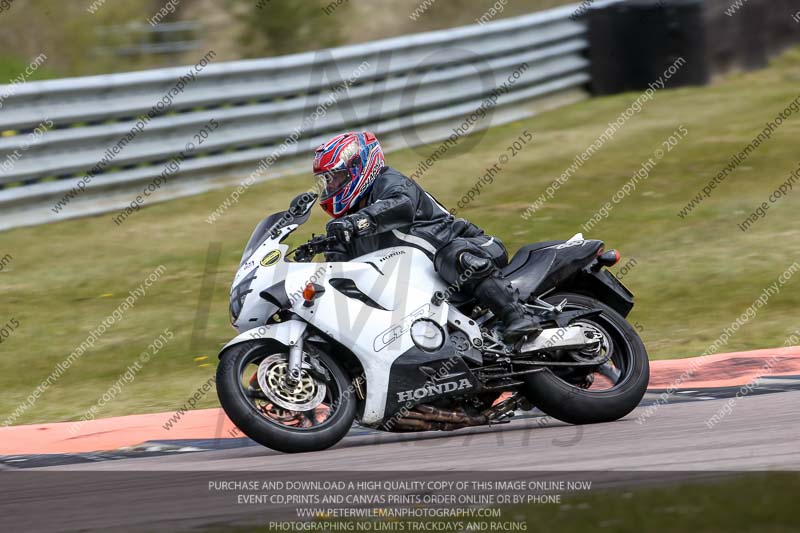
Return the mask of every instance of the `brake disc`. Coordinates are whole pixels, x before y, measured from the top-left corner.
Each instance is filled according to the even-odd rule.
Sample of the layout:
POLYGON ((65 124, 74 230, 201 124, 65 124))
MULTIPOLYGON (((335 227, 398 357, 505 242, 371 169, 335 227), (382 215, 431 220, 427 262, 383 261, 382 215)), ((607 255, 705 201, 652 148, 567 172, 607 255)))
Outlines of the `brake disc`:
POLYGON ((320 405, 325 397, 327 390, 326 385, 316 380, 304 368, 298 382, 293 386, 287 383, 286 377, 288 376, 288 358, 282 354, 274 354, 264 359, 259 365, 257 375, 259 386, 266 397, 277 406, 290 411, 308 411, 314 409, 320 405))

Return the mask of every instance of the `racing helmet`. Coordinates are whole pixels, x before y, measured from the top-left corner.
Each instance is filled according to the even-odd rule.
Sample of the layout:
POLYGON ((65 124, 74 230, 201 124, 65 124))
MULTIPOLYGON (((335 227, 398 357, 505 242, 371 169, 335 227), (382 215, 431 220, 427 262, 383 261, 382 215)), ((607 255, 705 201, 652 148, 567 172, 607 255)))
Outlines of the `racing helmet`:
POLYGON ((351 132, 338 135, 315 150, 313 169, 314 175, 319 179, 322 190, 319 201, 321 207, 333 218, 341 218, 369 192, 375 180, 385 165, 385 159, 381 146, 374 134, 367 132, 351 132))

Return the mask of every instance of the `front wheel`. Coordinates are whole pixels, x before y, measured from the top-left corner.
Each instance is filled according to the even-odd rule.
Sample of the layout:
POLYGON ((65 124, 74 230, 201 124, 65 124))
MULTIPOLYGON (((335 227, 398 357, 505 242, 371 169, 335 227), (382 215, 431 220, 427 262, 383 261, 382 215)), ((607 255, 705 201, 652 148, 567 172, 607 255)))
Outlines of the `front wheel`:
POLYGON ((572 293, 560 293, 544 299, 555 305, 567 300, 564 311, 592 309, 602 309, 602 314, 578 320, 580 324, 593 330, 602 338, 601 348, 609 359, 601 365, 590 367, 574 367, 567 370, 546 370, 525 376, 525 395, 534 405, 553 418, 572 424, 587 424, 614 421, 626 416, 638 406, 646 391, 649 381, 649 361, 644 345, 636 331, 619 313, 596 299, 572 293))
POLYGON ((296 384, 288 385, 285 379, 288 369, 288 354, 275 352, 262 342, 251 341, 233 346, 222 354, 216 380, 218 395, 224 411, 235 425, 247 436, 268 448, 287 453, 317 451, 329 448, 341 440, 351 427, 356 415, 356 403, 348 377, 336 362, 326 354, 319 353, 311 365, 304 363, 301 379, 296 384))

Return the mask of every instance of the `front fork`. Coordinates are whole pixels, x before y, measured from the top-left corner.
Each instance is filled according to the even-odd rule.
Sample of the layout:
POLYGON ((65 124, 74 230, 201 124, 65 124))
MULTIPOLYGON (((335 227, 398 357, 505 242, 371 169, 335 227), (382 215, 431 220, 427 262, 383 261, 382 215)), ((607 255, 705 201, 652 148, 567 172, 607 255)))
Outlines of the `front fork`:
POLYGON ((302 336, 301 336, 296 343, 289 348, 289 366, 288 373, 286 376, 286 384, 292 388, 296 386, 301 377, 301 371, 303 355, 303 344, 304 340, 302 336))
POLYGON ((305 322, 298 322, 297 325, 292 327, 289 339, 289 350, 288 371, 285 377, 285 382, 288 387, 293 388, 298 384, 302 376, 302 369, 304 349, 304 341, 307 334, 307 326, 305 322))

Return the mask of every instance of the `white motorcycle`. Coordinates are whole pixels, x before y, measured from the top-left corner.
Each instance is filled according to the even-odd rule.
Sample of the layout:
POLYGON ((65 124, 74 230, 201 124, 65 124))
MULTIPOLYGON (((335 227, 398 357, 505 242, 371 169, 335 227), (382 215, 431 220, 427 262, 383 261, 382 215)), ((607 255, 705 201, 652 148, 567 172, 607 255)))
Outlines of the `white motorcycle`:
POLYGON ((567 241, 551 241, 522 247, 502 271, 545 328, 540 335, 512 346, 503 342, 503 323, 457 287, 449 287, 439 278, 429 257, 412 244, 380 250, 346 262, 310 262, 315 255, 329 251, 336 243, 332 237, 315 237, 292 251, 283 241, 308 219, 317 196, 308 192, 294 199, 288 210, 269 216, 256 227, 245 250, 231 290, 230 309, 232 324, 240 333, 221 350, 216 382, 220 401, 228 417, 248 436, 266 447, 285 452, 302 452, 326 449, 342 439, 355 421, 362 426, 393 432, 447 430, 506 422, 516 411, 537 408, 555 418, 575 425, 616 420, 630 413, 641 401, 649 380, 648 358, 641 339, 625 318, 633 306, 633 295, 605 269, 620 260, 615 250, 604 252, 602 241, 584 240, 580 234, 567 241))

